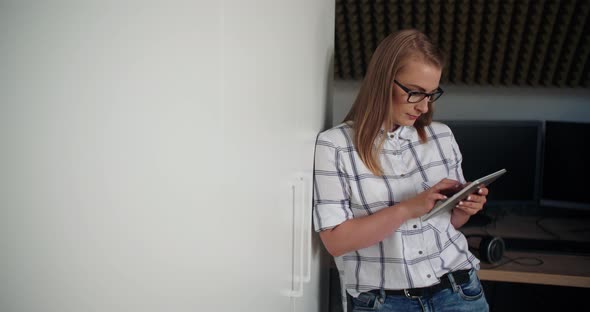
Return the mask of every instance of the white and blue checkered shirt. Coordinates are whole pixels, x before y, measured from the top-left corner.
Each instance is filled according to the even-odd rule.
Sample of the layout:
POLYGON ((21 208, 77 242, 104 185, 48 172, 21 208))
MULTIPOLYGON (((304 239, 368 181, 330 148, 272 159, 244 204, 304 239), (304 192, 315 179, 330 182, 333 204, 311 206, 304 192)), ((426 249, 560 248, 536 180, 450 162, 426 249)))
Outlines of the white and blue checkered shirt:
MULTIPOLYGON (((316 145, 314 181, 314 224, 316 232, 332 228, 349 219, 361 217, 410 198, 427 189, 445 177, 465 183, 461 167, 461 153, 449 127, 434 121, 426 130, 429 140, 422 145, 415 128, 403 126, 390 133, 381 132, 387 136, 379 159, 384 172, 383 176, 374 176, 362 162, 353 144, 353 130, 349 124, 342 124, 320 133, 316 145)), ((343 289, 355 297, 361 292, 377 289, 402 289, 428 286, 439 283, 439 277, 450 271, 473 268, 479 269, 479 260, 469 251, 466 238, 450 224, 451 212, 444 212, 424 222, 419 218, 407 220, 393 233, 377 244, 336 257, 335 262, 340 272, 343 289)))

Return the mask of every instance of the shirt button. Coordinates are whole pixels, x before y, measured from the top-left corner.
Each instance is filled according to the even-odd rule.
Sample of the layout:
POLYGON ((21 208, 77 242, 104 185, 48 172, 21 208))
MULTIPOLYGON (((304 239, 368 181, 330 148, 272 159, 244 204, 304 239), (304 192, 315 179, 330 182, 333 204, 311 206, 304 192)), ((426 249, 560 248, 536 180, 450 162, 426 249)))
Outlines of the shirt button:
POLYGON ((420 251, 419 250, 419 254, 422 254, 424 252, 420 251))
POLYGON ((405 174, 401 174, 401 177, 405 177, 405 174))
POLYGON ((392 140, 394 137, 393 133, 392 135, 389 136, 392 140))
POLYGON ((417 225, 413 225, 413 228, 417 228, 417 225))
POLYGON ((428 273, 427 278, 430 278, 432 276, 429 274, 428 273))

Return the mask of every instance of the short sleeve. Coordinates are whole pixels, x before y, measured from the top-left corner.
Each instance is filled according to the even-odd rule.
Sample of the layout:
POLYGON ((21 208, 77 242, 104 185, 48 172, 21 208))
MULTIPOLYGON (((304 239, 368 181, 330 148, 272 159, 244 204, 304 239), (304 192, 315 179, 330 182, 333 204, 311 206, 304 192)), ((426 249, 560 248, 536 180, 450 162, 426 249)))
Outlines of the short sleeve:
POLYGON ((313 206, 314 226, 316 231, 322 231, 336 226, 349 219, 353 219, 353 214, 350 208, 350 190, 347 175, 343 164, 342 153, 341 149, 325 136, 320 134, 316 142, 314 170, 314 197, 313 206))
POLYGON ((466 183, 462 170, 462 155, 459 146, 451 132, 450 142, 451 144, 451 153, 452 151, 451 160, 451 165, 449 174, 449 178, 461 182, 462 184, 466 183))

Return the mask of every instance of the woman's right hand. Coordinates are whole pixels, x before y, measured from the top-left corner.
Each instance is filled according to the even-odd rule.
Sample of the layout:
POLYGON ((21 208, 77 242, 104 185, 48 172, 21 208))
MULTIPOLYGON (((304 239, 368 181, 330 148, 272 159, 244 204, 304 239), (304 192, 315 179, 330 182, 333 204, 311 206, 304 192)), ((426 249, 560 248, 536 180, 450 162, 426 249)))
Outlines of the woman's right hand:
POLYGON ((455 180, 445 178, 440 181, 429 189, 420 193, 414 197, 402 202, 404 209, 405 207, 407 219, 411 219, 420 217, 432 210, 436 201, 445 199, 448 197, 443 194, 453 194, 461 189, 461 183, 455 180))

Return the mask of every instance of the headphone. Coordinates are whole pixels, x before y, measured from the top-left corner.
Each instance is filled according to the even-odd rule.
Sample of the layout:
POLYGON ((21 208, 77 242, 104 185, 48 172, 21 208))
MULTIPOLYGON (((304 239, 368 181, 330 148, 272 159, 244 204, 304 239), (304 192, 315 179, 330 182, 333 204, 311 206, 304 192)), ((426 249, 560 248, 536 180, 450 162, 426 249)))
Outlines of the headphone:
POLYGON ((496 236, 482 235, 468 235, 467 238, 472 237, 480 237, 479 249, 478 249, 481 260, 487 262, 491 264, 496 264, 500 262, 504 254, 505 249, 505 245, 504 240, 500 237, 496 236))
POLYGON ((480 256, 482 260, 492 264, 495 264, 501 261, 505 250, 505 245, 504 241, 501 237, 491 236, 484 236, 480 242, 479 249, 480 256))

